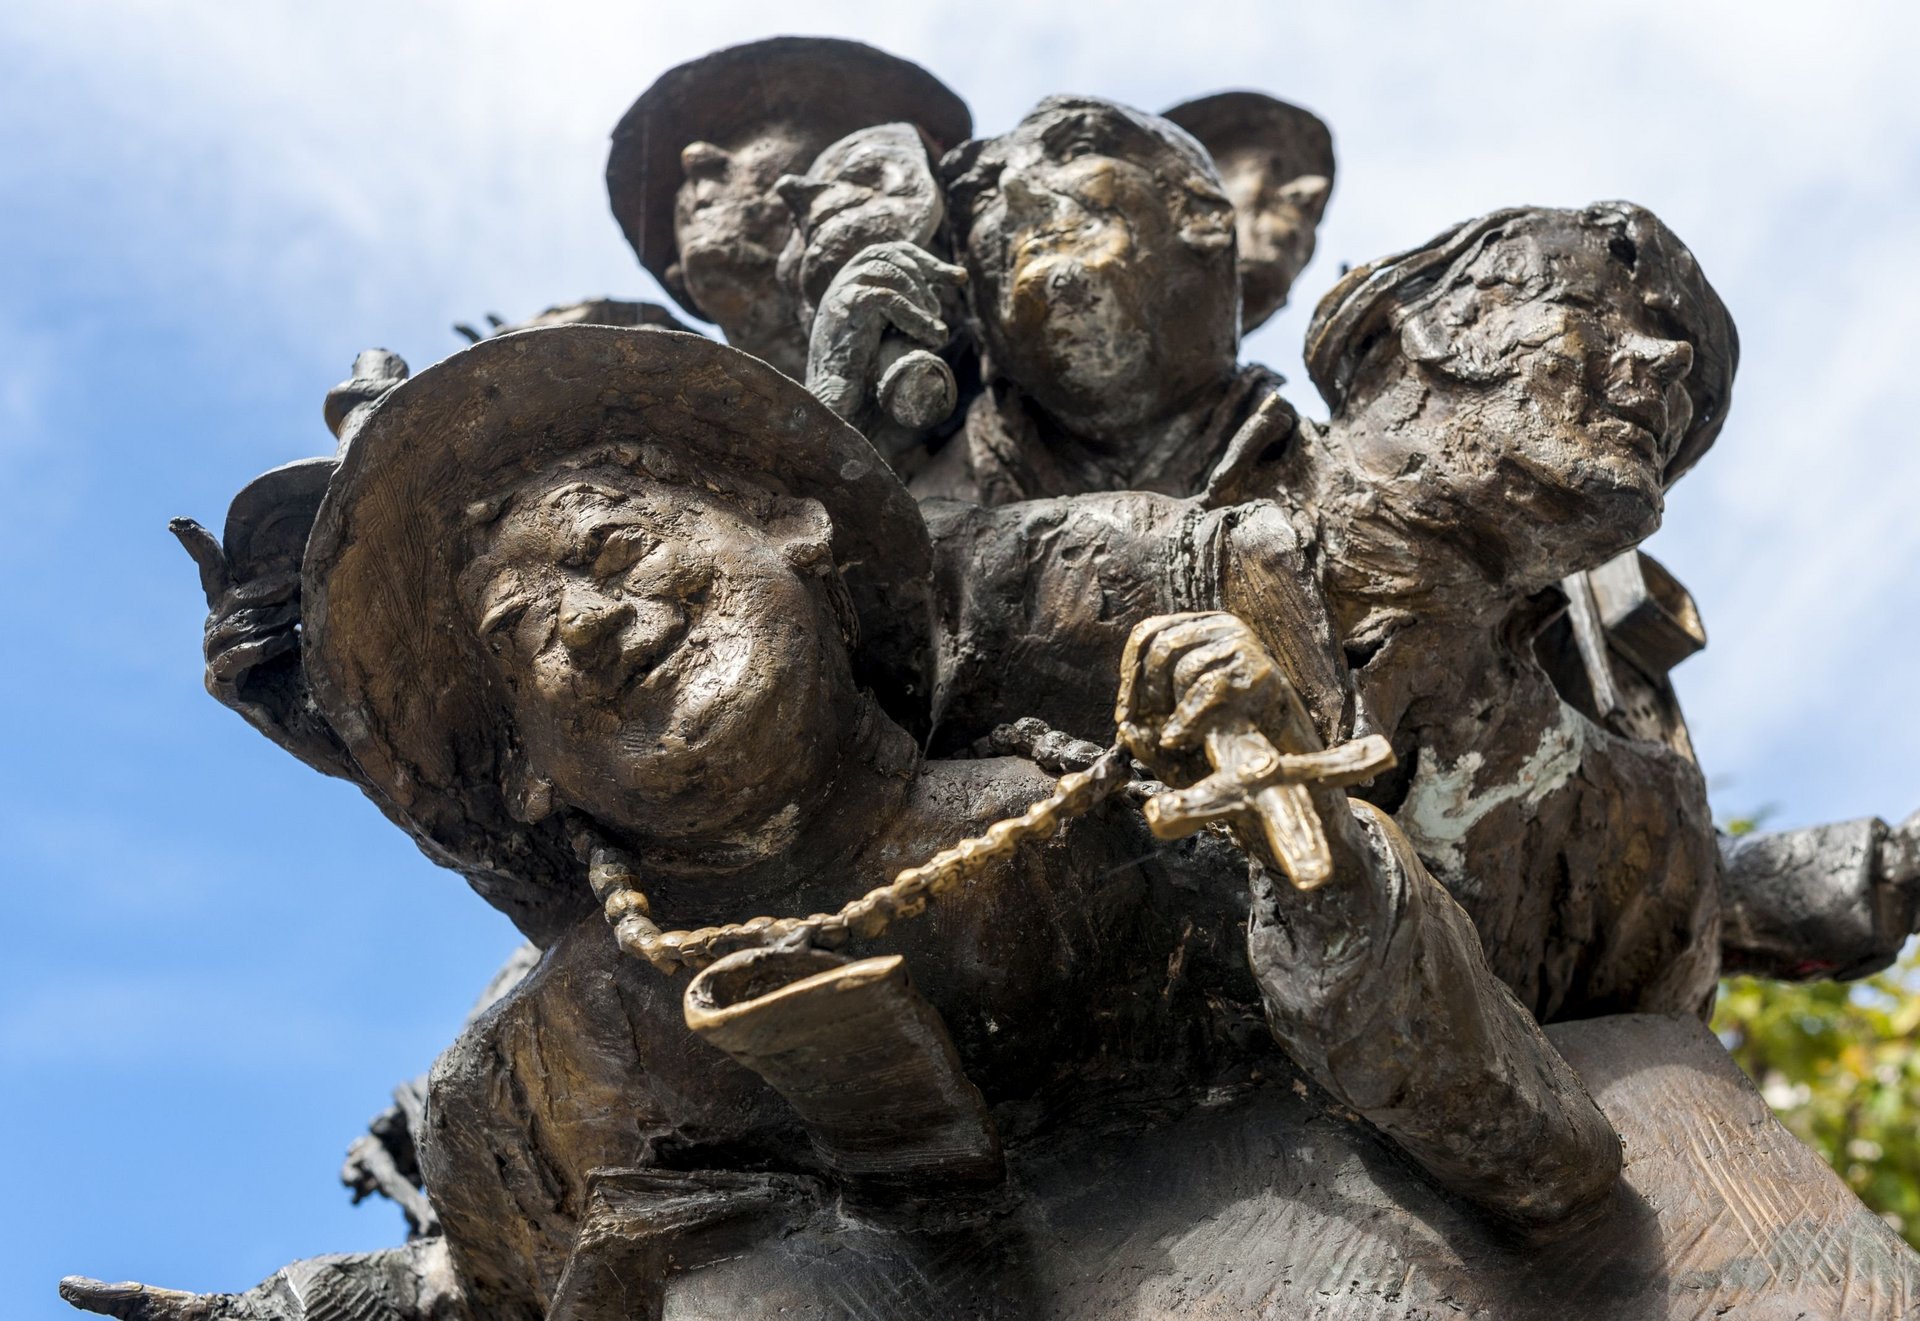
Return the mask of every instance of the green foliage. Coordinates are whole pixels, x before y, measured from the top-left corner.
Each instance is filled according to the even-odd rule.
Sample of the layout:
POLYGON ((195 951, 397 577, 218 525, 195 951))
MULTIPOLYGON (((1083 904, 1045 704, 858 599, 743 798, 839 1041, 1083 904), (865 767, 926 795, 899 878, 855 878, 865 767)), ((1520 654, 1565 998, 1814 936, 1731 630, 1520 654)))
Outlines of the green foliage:
POLYGON ((1863 1200, 1915 1245, 1920 1247, 1920 1051, 1913 1045, 1920 1018, 1920 946, 1910 945, 1900 963, 1886 972, 1857 983, 1786 984, 1741 977, 1723 983, 1713 1026, 1786 1126, 1823 1156, 1863 1200))

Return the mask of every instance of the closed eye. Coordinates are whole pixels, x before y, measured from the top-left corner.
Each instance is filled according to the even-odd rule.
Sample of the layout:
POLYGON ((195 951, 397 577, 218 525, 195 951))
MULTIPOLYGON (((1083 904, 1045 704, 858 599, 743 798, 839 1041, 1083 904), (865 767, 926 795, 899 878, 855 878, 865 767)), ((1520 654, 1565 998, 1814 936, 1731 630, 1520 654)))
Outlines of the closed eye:
POLYGON ((513 594, 504 597, 489 606, 483 613, 478 630, 481 638, 491 640, 502 632, 515 626, 523 618, 533 602, 531 595, 513 594))
POLYGON ((591 559, 591 572, 597 578, 605 580, 628 570, 661 544, 658 538, 633 524, 599 529, 599 544, 591 559))

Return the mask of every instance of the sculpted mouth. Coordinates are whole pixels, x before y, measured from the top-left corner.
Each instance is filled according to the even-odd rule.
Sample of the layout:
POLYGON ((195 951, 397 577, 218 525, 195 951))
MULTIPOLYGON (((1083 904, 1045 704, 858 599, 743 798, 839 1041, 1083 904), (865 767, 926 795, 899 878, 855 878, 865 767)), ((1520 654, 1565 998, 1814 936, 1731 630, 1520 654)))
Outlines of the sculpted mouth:
POLYGON ((1667 424, 1666 408, 1658 399, 1638 400, 1609 399, 1604 401, 1600 415, 1601 420, 1613 424, 1609 429, 1623 436, 1648 460, 1660 461, 1667 424))
POLYGON ((680 652, 688 631, 684 624, 657 645, 646 648, 643 652, 623 661, 622 668, 626 671, 615 692, 615 701, 623 708, 643 693, 649 693, 661 686, 659 682, 664 672, 672 668, 671 663, 680 652))
POLYGON ((1611 411, 1624 420, 1656 437, 1663 433, 1666 427, 1666 411, 1663 404, 1656 400, 1640 401, 1613 401, 1611 411))
POLYGON ((691 631, 693 620, 683 611, 670 627, 636 645, 622 646, 620 655, 609 666, 607 690, 610 704, 626 711, 645 696, 649 696, 672 677, 672 672, 682 668, 673 663, 683 650, 691 631))

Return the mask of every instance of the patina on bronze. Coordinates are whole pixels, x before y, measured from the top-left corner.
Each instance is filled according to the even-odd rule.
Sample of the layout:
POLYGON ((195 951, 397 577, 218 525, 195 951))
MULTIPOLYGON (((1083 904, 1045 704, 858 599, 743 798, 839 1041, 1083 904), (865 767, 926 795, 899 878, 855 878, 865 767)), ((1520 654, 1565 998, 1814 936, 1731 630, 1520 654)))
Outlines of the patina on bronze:
POLYGON ((719 320, 735 347, 670 330, 656 308, 600 300, 555 309, 420 371, 375 350, 327 400, 340 455, 279 469, 242 489, 220 537, 178 520, 208 601, 208 688, 291 753, 348 780, 531 937, 454 1043, 352 1149, 348 1185, 400 1199, 415 1233, 403 1248, 297 1262, 246 1294, 209 1296, 70 1278, 62 1294, 93 1312, 170 1321, 608 1321, 631 1317, 1272 1318, 1906 1316, 1920 1291, 1920 1260, 1776 1123, 1702 1023, 1723 962, 1785 976, 1855 975, 1885 964, 1915 923, 1920 827, 1867 820, 1741 842, 1719 839, 1667 671, 1705 643, 1688 593, 1637 547, 1725 422, 1739 350, 1731 318, 1682 242, 1630 204, 1497 210, 1343 277, 1315 311, 1305 355, 1330 420, 1302 419, 1264 368, 1238 363, 1238 334, 1280 305, 1307 258, 1333 173, 1330 135, 1306 112, 1252 92, 1199 98, 1157 117, 1092 97, 1049 97, 1005 135, 970 143, 964 106, 920 69, 853 43, 782 39, 729 50, 664 75, 618 129, 608 183, 634 248, 683 304, 719 320))

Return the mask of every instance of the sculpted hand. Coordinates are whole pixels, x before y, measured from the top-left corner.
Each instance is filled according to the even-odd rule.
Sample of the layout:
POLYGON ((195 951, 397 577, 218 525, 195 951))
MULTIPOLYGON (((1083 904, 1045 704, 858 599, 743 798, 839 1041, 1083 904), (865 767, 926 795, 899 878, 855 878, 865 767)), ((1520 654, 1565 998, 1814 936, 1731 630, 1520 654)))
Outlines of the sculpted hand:
MULTIPOLYGON (((832 280, 816 311, 810 333, 807 388, 842 417, 858 423, 862 415, 885 405, 902 370, 894 361, 904 355, 887 352, 887 340, 899 338, 934 349, 944 347, 952 336, 942 308, 967 277, 963 268, 944 262, 912 243, 893 241, 869 245, 845 265, 832 280)), ((885 408, 890 415, 904 411, 915 412, 914 426, 932 426, 946 414, 919 421, 933 408, 923 404, 916 409, 885 408)), ((907 368, 926 370, 930 365, 920 360, 907 368)))
POLYGON ((1142 622, 1131 633, 1124 655, 1117 717, 1122 738, 1131 752, 1170 784, 1188 784, 1208 773, 1202 758, 1206 733, 1231 726, 1256 729, 1269 735, 1287 752, 1317 751, 1320 742, 1289 680, 1248 625, 1228 612, 1161 615, 1142 622))
POLYGON ((1377 735, 1327 751, 1290 681, 1248 626, 1232 614, 1211 612, 1157 617, 1143 622, 1131 633, 1122 662, 1121 691, 1116 714, 1121 742, 1170 784, 1191 786, 1152 800, 1145 810, 1151 827, 1164 838, 1189 834, 1212 820, 1230 823, 1245 847, 1265 849, 1299 889, 1313 889, 1333 877, 1334 861, 1327 828, 1343 839, 1351 828, 1344 796, 1334 789, 1363 781, 1394 764, 1390 747, 1377 735))
POLYGON ((185 518, 173 520, 168 526, 197 563, 209 610, 203 642, 208 690, 226 706, 239 708, 239 692, 249 674, 264 663, 297 649, 300 582, 297 571, 268 573, 246 581, 233 582, 219 541, 199 523, 185 518))

